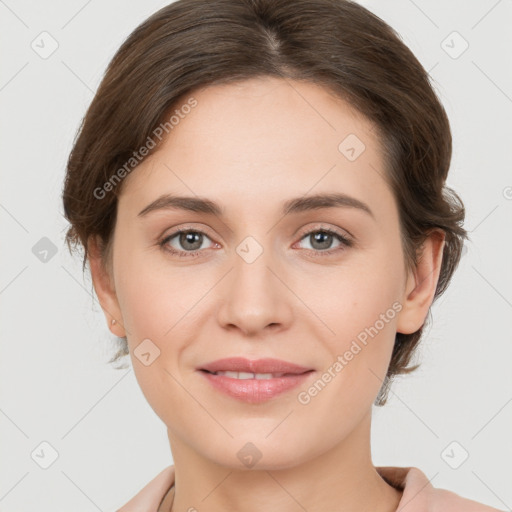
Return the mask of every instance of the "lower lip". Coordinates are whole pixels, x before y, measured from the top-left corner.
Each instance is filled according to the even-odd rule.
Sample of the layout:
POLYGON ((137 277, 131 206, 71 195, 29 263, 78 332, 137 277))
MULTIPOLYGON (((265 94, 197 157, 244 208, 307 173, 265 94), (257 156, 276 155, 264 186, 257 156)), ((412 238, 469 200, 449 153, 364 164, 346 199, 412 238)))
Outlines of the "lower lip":
POLYGON ((200 372, 206 377, 213 387, 236 399, 249 403, 261 403, 271 399, 304 383, 314 372, 310 371, 302 374, 292 375, 268 379, 237 379, 228 377, 221 375, 217 375, 201 370, 200 372))

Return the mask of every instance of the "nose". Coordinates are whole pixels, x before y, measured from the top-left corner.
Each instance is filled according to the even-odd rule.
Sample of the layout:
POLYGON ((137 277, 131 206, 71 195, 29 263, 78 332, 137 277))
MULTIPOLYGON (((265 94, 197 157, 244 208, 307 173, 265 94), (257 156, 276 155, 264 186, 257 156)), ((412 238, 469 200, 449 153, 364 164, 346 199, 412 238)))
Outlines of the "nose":
POLYGON ((233 257, 233 263, 234 267, 222 284, 219 292, 221 296, 221 304, 218 310, 218 321, 223 328, 233 330, 237 329, 247 336, 257 336, 267 331, 274 333, 289 327, 292 319, 292 303, 294 295, 286 285, 286 277, 281 267, 271 255, 269 251, 264 251, 253 261, 246 259, 236 252, 233 257))

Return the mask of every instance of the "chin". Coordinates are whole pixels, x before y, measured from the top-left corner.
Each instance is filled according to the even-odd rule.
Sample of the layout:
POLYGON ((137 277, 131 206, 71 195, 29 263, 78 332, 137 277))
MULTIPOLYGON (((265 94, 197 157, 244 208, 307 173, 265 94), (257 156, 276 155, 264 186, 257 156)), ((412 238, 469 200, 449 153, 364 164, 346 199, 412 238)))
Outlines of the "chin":
POLYGON ((231 439, 228 443, 208 446, 208 453, 203 452, 203 456, 220 466, 238 471, 243 470, 282 470, 294 467, 305 461, 314 454, 299 451, 306 446, 302 443, 283 444, 281 440, 266 439, 266 434, 259 436, 248 436, 246 432, 242 437, 231 439))

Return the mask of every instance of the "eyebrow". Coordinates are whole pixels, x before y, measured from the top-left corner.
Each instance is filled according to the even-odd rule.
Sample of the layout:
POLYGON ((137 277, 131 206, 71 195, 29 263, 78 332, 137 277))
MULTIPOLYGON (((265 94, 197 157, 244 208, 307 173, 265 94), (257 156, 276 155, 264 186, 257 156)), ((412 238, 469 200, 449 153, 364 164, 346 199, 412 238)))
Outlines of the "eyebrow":
MULTIPOLYGON (((319 209, 340 207, 357 209, 366 213, 375 219, 375 215, 368 205, 358 199, 342 193, 326 193, 290 199, 283 203, 282 214, 285 215, 319 209)), ((224 216, 224 209, 218 204, 206 198, 195 196, 178 196, 170 194, 164 194, 151 203, 138 213, 138 217, 143 217, 153 211, 171 209, 177 209, 192 212, 206 213, 220 217, 224 216)))

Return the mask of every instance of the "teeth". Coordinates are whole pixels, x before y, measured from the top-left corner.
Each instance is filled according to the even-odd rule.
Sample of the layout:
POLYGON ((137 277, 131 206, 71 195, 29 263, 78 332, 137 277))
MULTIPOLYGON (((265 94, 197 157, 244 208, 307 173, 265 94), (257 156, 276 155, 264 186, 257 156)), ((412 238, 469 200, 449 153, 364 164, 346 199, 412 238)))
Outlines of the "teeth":
POLYGON ((217 375, 223 375, 230 378, 239 378, 238 372, 226 371, 224 372, 216 372, 217 375))
POLYGON ((253 379, 262 380, 281 377, 285 374, 279 373, 274 374, 270 373, 253 373, 245 372, 223 371, 219 371, 213 374, 218 375, 225 376, 231 378, 243 380, 248 379, 253 379))
POLYGON ((231 378, 246 379, 255 379, 254 374, 245 372, 229 372, 233 374, 232 375, 231 378))
MULTIPOLYGON (((273 374, 269 373, 263 373, 259 374, 254 374, 254 378, 260 380, 275 378, 275 377, 273 374)), ((276 374, 276 376, 281 376, 281 374, 276 374)))

